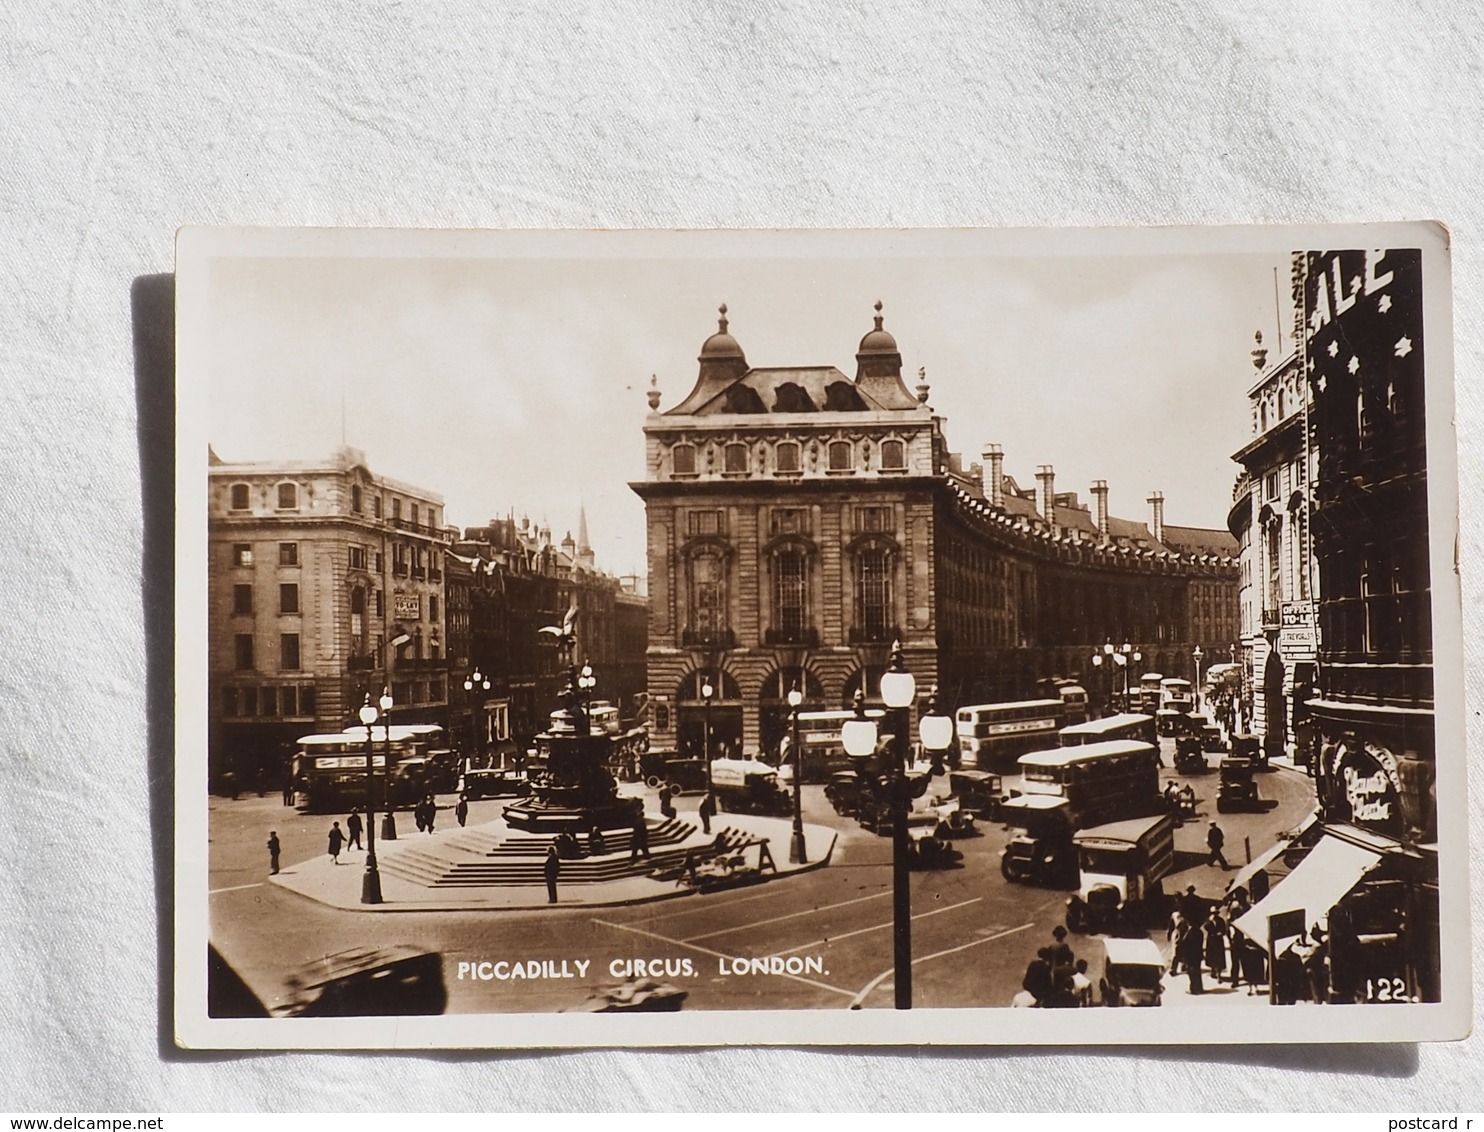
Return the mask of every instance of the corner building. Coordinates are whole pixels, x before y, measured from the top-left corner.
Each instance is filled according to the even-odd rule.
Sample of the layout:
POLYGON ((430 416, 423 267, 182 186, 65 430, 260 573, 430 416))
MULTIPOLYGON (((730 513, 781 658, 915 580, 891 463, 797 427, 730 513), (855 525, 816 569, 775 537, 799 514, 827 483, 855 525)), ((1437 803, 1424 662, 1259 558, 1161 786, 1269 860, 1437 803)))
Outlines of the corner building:
POLYGON ((1422 261, 1417 249, 1310 251, 1303 256, 1305 372, 1311 388, 1314 441, 1318 454, 1313 503, 1314 553, 1320 575, 1318 695, 1308 705, 1319 734, 1318 789, 1325 834, 1354 846, 1360 861, 1356 883, 1329 916, 1336 985, 1343 1001, 1437 1001, 1441 994, 1431 582, 1423 348, 1422 261))
POLYGON ((208 520, 209 768, 214 784, 230 771, 240 785, 278 788, 299 736, 316 732, 337 732, 353 721, 365 695, 389 686, 396 704, 393 722, 446 722, 448 657, 445 651, 443 558, 449 535, 443 528, 443 501, 440 495, 371 472, 361 451, 347 447, 320 461, 227 462, 210 455, 208 520))
POLYGON ((1093 484, 1096 509, 1055 488, 1054 468, 1041 466, 1034 489, 1023 489, 1004 472, 997 445, 966 470, 948 446, 922 370, 913 395, 902 380, 902 357, 877 305, 875 325, 859 343, 854 379, 833 366, 751 367, 721 308, 718 331, 703 343, 695 386, 677 406, 660 413, 661 392, 652 386, 645 428, 647 479, 631 485, 646 503, 650 591, 647 661, 653 744, 698 752, 709 713, 713 750, 772 751, 787 725, 786 693, 797 681, 807 710, 846 707, 859 687, 875 701, 891 644, 897 639, 923 694, 937 683, 942 706, 1032 697, 1041 678, 1091 674, 1091 656, 1107 642, 1131 643, 1144 669, 1194 678, 1193 649, 1224 659, 1238 638, 1236 541, 1225 531, 1164 525, 1162 493, 1150 496, 1152 525, 1109 516, 1107 484, 1093 484), (701 695, 708 680, 715 692, 708 706, 701 695))

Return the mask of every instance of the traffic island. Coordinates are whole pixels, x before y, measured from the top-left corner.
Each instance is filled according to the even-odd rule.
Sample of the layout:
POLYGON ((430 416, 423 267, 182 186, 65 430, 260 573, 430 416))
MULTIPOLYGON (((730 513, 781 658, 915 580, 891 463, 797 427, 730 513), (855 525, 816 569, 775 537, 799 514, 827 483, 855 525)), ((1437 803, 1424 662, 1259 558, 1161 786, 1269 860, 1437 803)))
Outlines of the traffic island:
POLYGON ((709 835, 683 817, 649 822, 649 857, 636 853, 628 836, 608 836, 601 854, 589 853, 585 839, 577 839, 582 856, 561 859, 555 906, 549 902, 543 866, 555 837, 512 829, 505 820, 377 845, 384 903, 374 906, 360 903, 364 853, 343 851, 338 866, 324 854, 285 868, 270 881, 318 902, 342 909, 375 912, 548 909, 554 907, 598 907, 649 902, 746 884, 769 883, 825 866, 833 854, 837 832, 826 826, 806 824, 804 830, 811 860, 800 865, 787 861, 792 819, 728 813, 718 816, 709 835))

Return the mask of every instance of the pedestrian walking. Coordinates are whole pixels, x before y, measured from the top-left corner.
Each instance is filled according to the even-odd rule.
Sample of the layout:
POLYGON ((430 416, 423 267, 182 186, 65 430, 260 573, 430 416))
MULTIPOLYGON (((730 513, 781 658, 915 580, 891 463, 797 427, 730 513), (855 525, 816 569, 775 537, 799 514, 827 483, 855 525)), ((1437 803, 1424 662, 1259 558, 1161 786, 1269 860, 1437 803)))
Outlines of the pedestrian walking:
POLYGON ((1169 973, 1173 976, 1180 973, 1179 950, 1179 943, 1188 927, 1187 923, 1181 912, 1177 909, 1171 913, 1170 922, 1167 929, 1166 939, 1172 943, 1171 958, 1169 973))
POLYGON ((281 845, 276 831, 271 831, 267 843, 267 847, 270 857, 270 874, 278 874, 280 870, 279 865, 280 861, 281 845))
POLYGON ((1224 833, 1214 819, 1209 824, 1207 842, 1210 854, 1209 864, 1214 866, 1219 862, 1222 869, 1227 871, 1231 867, 1226 860, 1223 853, 1224 841, 1224 833))
POLYGON ((352 810, 347 819, 348 842, 347 849, 362 849, 361 838, 363 828, 363 821, 358 807, 352 810))
POLYGON ((651 857, 649 846, 648 831, 646 822, 641 814, 634 822, 631 838, 631 862, 641 855, 647 859, 651 857))
POLYGON ((434 831, 437 812, 437 804, 435 798, 430 793, 426 800, 426 832, 431 835, 434 831))
POLYGON ((293 805, 294 799, 294 781, 292 767, 285 772, 284 782, 282 792, 282 802, 285 807, 293 805))
POLYGON ((328 852, 334 864, 338 865, 338 858, 344 843, 344 835, 340 828, 339 822, 335 821, 328 835, 328 852))
POLYGON ((676 811, 673 804, 673 790, 668 782, 660 786, 658 797, 659 801, 659 806, 662 817, 669 819, 676 816, 676 811))
POLYGON ((1258 993, 1260 985, 1267 980, 1267 957, 1265 951, 1256 943, 1238 933, 1233 939, 1234 962, 1240 963, 1242 978, 1249 986, 1249 995, 1258 993))
POLYGON ((465 827, 468 814, 468 806, 466 797, 461 794, 455 809, 455 814, 458 824, 461 828, 465 827))
POLYGON ((1219 912, 1213 912, 1204 926, 1205 940, 1205 959, 1208 970, 1217 982, 1225 981, 1227 962, 1227 949, 1228 929, 1225 921, 1219 912))
POLYGON ((548 902, 553 904, 557 903, 557 884, 561 869, 561 861, 555 844, 548 847, 548 852, 544 865, 544 872, 548 896, 548 902))
POLYGON ((711 831, 711 820, 715 815, 717 809, 714 794, 708 790, 702 799, 698 808, 698 812, 703 828, 703 833, 709 835, 711 831))
POLYGON ((1193 925, 1187 925, 1185 932, 1176 945, 1176 951, 1182 965, 1189 975, 1189 994, 1196 995, 1204 993, 1202 974, 1202 932, 1193 925))

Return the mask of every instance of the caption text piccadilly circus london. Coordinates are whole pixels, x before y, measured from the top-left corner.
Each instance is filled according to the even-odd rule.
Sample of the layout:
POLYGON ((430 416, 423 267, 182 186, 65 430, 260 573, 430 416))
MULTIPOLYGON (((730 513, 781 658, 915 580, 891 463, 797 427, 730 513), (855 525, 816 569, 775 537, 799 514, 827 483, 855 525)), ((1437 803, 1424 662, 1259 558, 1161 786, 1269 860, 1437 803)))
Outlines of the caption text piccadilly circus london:
MULTIPOLYGON (((540 959, 503 960, 493 961, 460 961, 457 965, 456 979, 482 981, 556 980, 586 977, 592 961, 587 959, 562 960, 540 959)), ((716 956, 718 975, 825 975, 829 974, 821 956, 774 956, 740 957, 716 956)), ((609 977, 622 979, 641 978, 696 978, 703 973, 689 957, 659 957, 655 958, 614 958, 606 964, 609 977)))

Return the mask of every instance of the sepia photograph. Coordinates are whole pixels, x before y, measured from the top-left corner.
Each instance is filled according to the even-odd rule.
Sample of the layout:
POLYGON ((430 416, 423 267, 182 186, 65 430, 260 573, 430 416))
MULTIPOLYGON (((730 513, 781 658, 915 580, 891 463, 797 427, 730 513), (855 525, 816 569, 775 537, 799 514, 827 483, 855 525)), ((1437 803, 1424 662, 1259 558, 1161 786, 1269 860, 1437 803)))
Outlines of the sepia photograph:
POLYGON ((507 231, 186 228, 177 241, 175 1039, 186 1048, 515 1048, 616 1046, 1375 1042, 1460 1039, 1472 1016, 1449 236, 1433 224, 1133 230, 507 231))

